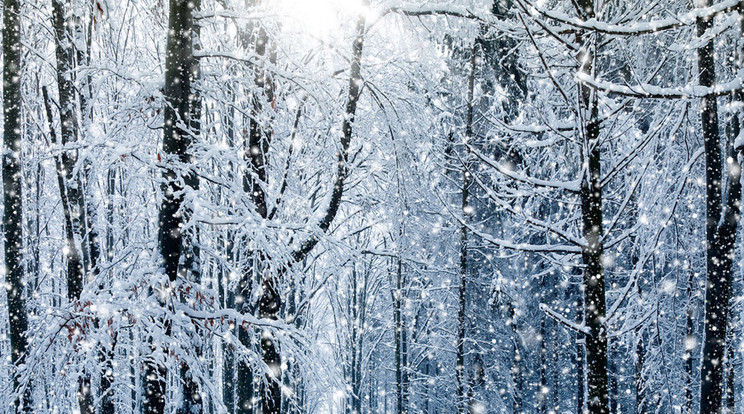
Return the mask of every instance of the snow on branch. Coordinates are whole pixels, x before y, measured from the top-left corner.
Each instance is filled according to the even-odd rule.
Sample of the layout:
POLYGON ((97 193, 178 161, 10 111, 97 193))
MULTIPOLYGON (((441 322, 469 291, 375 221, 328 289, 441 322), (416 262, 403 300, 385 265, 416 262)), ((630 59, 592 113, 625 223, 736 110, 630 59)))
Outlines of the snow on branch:
POLYGON ((675 16, 657 20, 623 25, 602 22, 595 19, 582 20, 557 11, 544 10, 526 1, 522 1, 522 5, 533 17, 540 16, 546 17, 557 22, 571 26, 578 29, 589 30, 611 35, 639 35, 655 33, 661 31, 695 24, 700 19, 708 19, 724 13, 732 12, 739 9, 740 0, 729 0, 707 7, 697 8, 680 16, 675 16))
POLYGON ((447 16, 471 19, 483 22, 490 20, 486 17, 478 15, 467 8, 451 4, 437 4, 435 5, 387 5, 383 6, 383 11, 381 16, 391 13, 396 13, 411 17, 434 16, 447 16))
POLYGON ((564 182, 555 180, 543 180, 525 175, 509 170, 482 153, 472 146, 468 145, 468 147, 477 157, 488 165, 507 177, 517 181, 539 187, 544 187, 576 193, 580 192, 580 183, 579 179, 568 182, 564 182))
POLYGON ((541 303, 538 308, 545 313, 545 314, 566 327, 567 328, 573 331, 587 335, 591 333, 590 332, 587 326, 578 324, 569 320, 559 313, 554 311, 550 309, 548 305, 541 303))
POLYGON ((458 219, 461 223, 468 227, 468 230, 481 239, 489 243, 499 247, 511 250, 529 252, 558 253, 570 253, 577 254, 582 252, 581 246, 567 245, 537 244, 521 243, 516 243, 506 240, 493 237, 476 229, 470 225, 463 221, 458 219))
POLYGON ((728 95, 734 92, 742 90, 742 80, 737 78, 729 82, 716 85, 712 87, 707 87, 696 85, 690 85, 678 88, 666 88, 648 84, 643 84, 631 86, 620 85, 602 81, 584 73, 577 73, 576 80, 581 83, 605 92, 620 95, 638 98, 663 99, 685 99, 700 98, 710 96, 719 96, 728 95))

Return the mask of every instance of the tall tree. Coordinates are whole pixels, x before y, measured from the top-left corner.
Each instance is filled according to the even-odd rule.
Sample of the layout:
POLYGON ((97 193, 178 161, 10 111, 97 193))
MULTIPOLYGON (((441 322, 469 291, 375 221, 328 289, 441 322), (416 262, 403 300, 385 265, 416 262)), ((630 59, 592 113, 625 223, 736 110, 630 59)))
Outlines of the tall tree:
MULTIPOLYGON (((468 251, 469 247, 468 238, 468 226, 463 223, 460 229, 460 255, 459 259, 460 271, 460 281, 458 295, 458 326, 456 360, 457 402, 457 406, 460 413, 468 412, 468 402, 466 396, 465 372, 466 336, 467 321, 466 311, 468 299, 467 294, 468 264, 468 251)), ((467 84, 467 103, 464 140, 466 147, 472 143, 473 135, 474 89, 476 73, 478 48, 476 43, 470 50, 470 71, 467 84)), ((461 198, 461 209, 465 221, 472 212, 472 206, 470 206, 470 194, 472 182, 471 174, 472 164, 470 151, 466 150, 463 156, 461 198)))
POLYGON ((13 391, 21 391, 20 396, 11 401, 16 413, 33 412, 30 386, 20 383, 18 368, 25 363, 28 343, 26 332, 28 328, 28 318, 26 309, 23 256, 23 209, 22 140, 21 75, 22 71, 21 50, 20 0, 5 0, 3 11, 3 104, 4 118, 2 167, 3 189, 3 203, 4 262, 7 287, 6 292, 7 296, 10 333, 11 359, 15 369, 12 376, 13 391))
MULTIPOLYGON (((192 83, 199 74, 199 67, 194 58, 194 27, 193 16, 194 2, 183 0, 171 0, 169 4, 169 15, 166 54, 164 126, 162 154, 165 164, 163 171, 163 198, 159 213, 158 240, 159 252, 163 260, 162 264, 170 285, 165 294, 172 294, 182 270, 193 273, 193 269, 180 269, 181 259, 185 252, 187 264, 196 262, 193 240, 185 240, 182 231, 187 208, 184 204, 184 190, 198 185, 193 171, 181 172, 182 168, 193 161, 189 152, 193 139, 193 128, 200 121, 192 119, 200 114, 200 101, 192 91, 192 83)), ((146 391, 145 412, 150 413, 163 413, 165 409, 166 380, 164 366, 153 367, 151 363, 146 374, 146 391)), ((179 408, 185 412, 201 412, 203 407, 193 375, 185 361, 181 361, 182 392, 183 400, 179 408)), ((170 321, 166 321, 166 335, 170 332, 170 321)), ((153 352, 159 345, 152 344, 153 352)))
MULTIPOLYGON (((72 305, 80 300, 85 283, 85 270, 90 267, 83 258, 89 257, 84 244, 86 215, 82 184, 82 178, 76 172, 78 168, 78 149, 72 147, 78 140, 80 133, 78 114, 77 109, 80 103, 77 99, 75 83, 76 73, 76 58, 85 52, 78 47, 78 29, 79 19, 75 19, 70 0, 52 0, 52 16, 55 44, 56 70, 60 124, 59 144, 61 153, 56 162, 59 188, 65 221, 68 299, 72 305)), ((78 403, 82 413, 87 414, 95 411, 91 385, 90 373, 82 371, 78 387, 78 403)), ((52 130, 51 110, 46 110, 51 132, 52 130)), ((49 106, 48 97, 45 92, 46 105, 49 106)))
MULTIPOLYGON (((582 217, 582 232, 586 243, 582 248, 582 259, 585 266, 584 275, 584 293, 585 319, 588 330, 586 337, 587 382, 588 392, 588 409, 591 414, 607 414, 609 411, 608 402, 607 343, 607 330, 604 322, 606 313, 604 267, 603 260, 604 249, 601 156, 600 139, 600 124, 597 91, 584 85, 579 85, 579 115, 582 122, 579 133, 582 145, 582 165, 586 165, 587 170, 582 176, 580 188, 580 198, 582 217)), ((577 59, 580 65, 579 73, 590 76, 594 70, 596 48, 599 41, 596 33, 580 33, 577 37, 577 43, 581 45, 577 59)), ((584 21, 596 18, 594 0, 579 0, 576 5, 577 12, 584 21)))
MULTIPOLYGON (((728 324, 729 304, 735 254, 735 245, 739 219, 741 196, 741 168, 736 160, 741 149, 732 147, 744 144, 733 139, 722 139, 719 128, 717 95, 708 93, 700 101, 703 142, 705 151, 705 168, 706 190, 705 194, 706 216, 706 280, 705 307, 700 394, 700 413, 723 413, 724 363, 728 324), (723 163, 725 153, 727 162, 723 163)), ((716 84, 716 66, 714 48, 714 37, 697 50, 698 64, 698 82, 702 87, 711 88, 716 84)), ((713 16, 704 16, 697 21, 697 36, 706 36, 713 26, 713 16)), ((736 118, 732 124, 738 138, 739 122, 736 118)), ((700 7, 711 7, 711 0, 699 2, 700 7)), ((741 103, 741 91, 734 92, 734 99, 741 103)))

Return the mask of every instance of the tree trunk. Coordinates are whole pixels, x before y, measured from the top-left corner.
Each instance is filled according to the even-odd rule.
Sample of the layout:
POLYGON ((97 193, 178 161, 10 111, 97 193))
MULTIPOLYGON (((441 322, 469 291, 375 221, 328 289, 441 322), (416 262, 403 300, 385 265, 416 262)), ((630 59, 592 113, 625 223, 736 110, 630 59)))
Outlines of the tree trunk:
MULTIPOLYGON (((727 330, 730 288, 733 271, 734 251, 739 218, 741 194, 741 173, 736 153, 730 159, 728 173, 725 178, 722 157, 721 138, 719 132, 717 98, 713 96, 707 96, 701 99, 701 113, 706 165, 706 270, 707 286, 705 300, 705 309, 700 396, 700 414, 717 414, 723 411, 724 364, 723 364, 727 330), (726 204, 723 204, 724 177, 726 185, 726 204)), ((714 49, 714 43, 712 39, 698 50, 699 85, 707 87, 713 86, 716 81, 714 49)), ((697 32, 700 37, 712 26, 712 18, 704 18, 697 21, 697 32)), ((740 126, 738 119, 731 124, 732 136, 738 136, 740 126)), ((733 140, 728 139, 725 153, 730 153, 733 140)), ((735 93, 734 100, 741 102, 741 93, 735 93)), ((702 2, 701 7, 710 6, 710 0, 702 2)), ((738 153, 741 148, 732 148, 738 153)))
MULTIPOLYGON (((583 414, 585 411, 585 365, 586 351, 585 353, 586 336, 579 332, 576 332, 575 341, 576 339, 576 362, 577 376, 576 399, 577 404, 576 409, 577 414, 583 414)), ((581 290, 578 295, 577 304, 577 312, 576 323, 583 325, 585 318, 584 314, 583 295, 581 290)))
MULTIPOLYGON (((184 188, 180 185, 177 169, 168 164, 180 164, 187 165, 193 162, 189 154, 191 143, 192 116, 200 111, 192 96, 192 80, 199 74, 193 72, 196 66, 193 55, 193 20, 192 9, 195 3, 185 0, 170 0, 169 26, 166 49, 165 100, 163 146, 164 177, 163 198, 159 214, 158 246, 165 272, 171 284, 175 284, 179 275, 179 262, 185 249, 191 260, 195 259, 194 252, 191 248, 184 249, 184 238, 180 230, 183 223, 185 214, 182 210, 184 188)), ((165 368, 151 363, 147 366, 145 413, 163 413, 166 385, 165 368)), ((193 412, 201 412, 203 407, 188 366, 183 361, 180 371, 183 382, 183 399, 181 409, 193 412)), ((186 185, 194 186, 196 179, 193 172, 189 172, 183 179, 186 185)), ((193 244, 189 239, 187 248, 193 244)), ((153 344, 153 353, 158 345, 153 344)))
MULTIPOLYGON (((693 351, 696 347, 695 340, 694 307, 692 303, 693 299, 693 293, 695 288, 694 281, 694 272, 689 269, 688 288, 688 301, 686 313, 685 348, 684 358, 685 382, 685 414, 693 414, 693 391, 692 387, 693 381, 693 351)), ((643 412, 639 411, 639 414, 645 414, 645 409, 643 412)))
MULTIPOLYGON (((60 119, 60 133, 61 141, 57 143, 62 147, 61 161, 57 162, 58 183, 64 211, 67 243, 67 260, 68 298, 71 303, 78 301, 82 293, 84 282, 85 263, 82 259, 82 245, 78 248, 78 242, 82 243, 83 233, 81 220, 85 220, 80 177, 74 174, 78 157, 76 149, 67 149, 68 144, 78 142, 79 128, 74 80, 75 59, 76 55, 72 19, 68 19, 69 4, 62 0, 53 0, 52 5, 53 30, 55 34, 57 69, 58 96, 60 119)), ((90 373, 82 372, 78 386, 78 403, 82 414, 91 414, 95 411, 93 397, 91 393, 90 373)), ((47 111, 51 129, 51 111, 47 111)))
MULTIPOLYGON (((23 220, 22 189, 23 185, 22 164, 22 119, 20 75, 21 71, 20 0, 4 0, 3 17, 3 99, 4 119, 2 169, 4 204, 3 222, 4 240, 4 262, 6 273, 8 311, 12 362, 18 367, 25 363, 27 343, 26 333, 28 326, 24 288, 24 273, 22 252, 23 246, 23 220)), ((19 382, 19 374, 16 370, 13 374, 13 389, 21 392, 20 396, 12 402, 18 412, 32 412, 31 390, 19 382)))
POLYGON ((729 335, 729 343, 727 346, 727 355, 725 361, 726 378, 725 393, 725 411, 730 414, 735 413, 735 368, 734 335, 729 335))
POLYGON ((405 403, 403 373, 403 356, 402 335, 405 328, 403 321, 402 310, 402 263, 400 257, 397 258, 396 284, 393 297, 394 305, 394 318, 395 358, 395 364, 396 368, 395 375, 396 380, 397 414, 403 414, 407 412, 407 408, 405 403))
POLYGON ((77 161, 77 151, 73 149, 66 149, 67 145, 76 142, 78 137, 78 123, 76 107, 74 83, 74 52, 70 31, 70 26, 66 20, 67 4, 60 0, 52 0, 53 23, 56 47, 58 95, 60 118, 60 141, 56 143, 62 147, 62 154, 57 163, 58 179, 65 219, 65 228, 67 243, 67 261, 68 299, 73 302, 79 299, 82 292, 84 282, 83 275, 84 268, 77 242, 81 238, 80 219, 82 215, 80 208, 80 193, 79 182, 73 174, 77 161))
MULTIPOLYGON (((722 212, 722 196, 721 192, 722 166, 718 120, 717 101, 716 97, 704 97, 700 102, 706 166, 706 250, 707 286, 705 300, 705 323, 703 344, 700 398, 700 414, 720 414, 721 408, 723 367, 719 362, 723 360, 723 356, 727 320, 728 298, 728 281, 719 271, 723 268, 716 262, 721 255, 720 247, 716 236, 716 228, 722 212)), ((699 85, 711 87, 716 80, 713 39, 698 50, 699 85)), ((700 19, 697 24, 698 37, 703 34, 712 26, 712 19, 700 19)), ((700 2, 700 6, 708 6, 712 3, 708 0, 700 2)))
MULTIPOLYGON (((272 136, 270 129, 265 128, 258 120, 266 102, 272 102, 274 92, 273 85, 268 79, 263 66, 258 64, 254 74, 254 84, 258 93, 253 95, 248 137, 245 156, 250 166, 250 171, 243 175, 243 183, 244 191, 249 194, 259 216, 263 219, 269 218, 264 187, 267 183, 267 155, 272 136)), ((244 314, 252 312, 254 307, 248 302, 251 296, 254 276, 259 275, 262 279, 262 295, 259 301, 259 313, 263 316, 274 320, 281 306, 280 298, 275 288, 275 278, 270 275, 263 276, 263 272, 271 272, 266 266, 262 252, 253 252, 252 265, 242 273, 242 278, 239 284, 239 292, 238 311, 244 314)), ((278 413, 281 406, 281 373, 280 362, 271 335, 265 331, 260 342, 264 361, 271 370, 278 370, 279 375, 271 375, 266 378, 266 388, 261 399, 264 410, 268 413, 278 413)), ((247 361, 239 359, 237 371, 237 414, 248 414, 253 412, 254 376, 251 368, 247 361)), ((261 26, 255 40, 255 52, 257 56, 266 57, 269 40, 267 32, 261 26)), ((252 340, 246 328, 240 327, 238 336, 243 347, 250 349, 252 340)), ((246 33, 241 37, 244 47, 248 47, 248 37, 246 33)))
POLYGON ((352 301, 350 309, 351 317, 351 350, 352 355, 351 370, 351 412, 354 414, 361 414, 361 398, 362 386, 361 382, 362 372, 361 360, 362 356, 363 336, 361 333, 362 325, 361 327, 362 316, 361 314, 364 310, 364 305, 359 288, 358 273, 355 266, 352 270, 351 289, 351 297, 352 301))
MULTIPOLYGON (((600 127, 598 115, 597 93, 585 85, 580 85, 580 111, 583 123, 581 132, 583 144, 583 160, 588 169, 582 178, 580 196, 582 212, 583 234, 586 244, 582 251, 582 259, 585 266, 584 275, 584 300, 588 333, 586 337, 587 381, 588 391, 588 409, 590 414, 607 414, 609 409, 608 400, 607 345, 607 333, 603 323, 606 311, 604 271, 602 260, 604 246, 602 245, 603 225, 601 174, 600 127)), ((596 35, 581 33, 578 37, 582 46, 577 60, 581 62, 580 73, 587 75, 592 75, 595 59, 596 35)), ((594 0, 582 0, 577 2, 582 19, 591 19, 595 17, 594 0)))
POLYGON ((645 352, 645 347, 643 333, 643 328, 636 329, 637 341, 635 348, 636 359, 635 364, 635 380, 636 414, 646 414, 646 385, 644 379, 645 352))
MULTIPOLYGON (((468 406, 466 398, 465 369, 465 352, 467 285, 468 261, 468 228, 466 224, 462 224, 460 230, 461 234, 460 241, 460 274, 458 320, 458 331, 456 357, 456 364, 457 408, 460 413, 466 413, 468 406)), ((468 78, 467 97, 467 109, 465 123, 465 141, 469 146, 473 135, 474 85, 475 81, 477 46, 475 45, 471 48, 470 65, 470 73, 468 78)), ((470 152, 466 147, 464 157, 465 161, 462 171, 461 208, 465 221, 470 214, 469 195, 472 177, 471 176, 469 158, 470 152)))
MULTIPOLYGON (((221 344, 223 360, 222 367, 222 394, 223 402, 227 409, 227 414, 233 414, 235 411, 235 353, 234 346, 223 341, 221 344)), ((228 289, 229 279, 229 272, 223 270, 219 273, 218 284, 220 302, 225 309, 233 309, 235 305, 235 295, 232 291, 228 289)), ((234 234, 228 230, 225 240, 227 257, 231 268, 235 263, 234 234)), ((237 335, 237 331, 234 326, 229 329, 233 334, 237 335)))
POLYGON ((516 318, 516 313, 511 299, 509 299, 508 305, 508 313, 511 324, 512 360, 512 365, 511 370, 513 387, 512 394, 512 414, 521 414, 522 412, 523 401, 522 396, 523 391, 522 382, 523 373, 522 372, 522 357, 520 351, 520 340, 516 318))

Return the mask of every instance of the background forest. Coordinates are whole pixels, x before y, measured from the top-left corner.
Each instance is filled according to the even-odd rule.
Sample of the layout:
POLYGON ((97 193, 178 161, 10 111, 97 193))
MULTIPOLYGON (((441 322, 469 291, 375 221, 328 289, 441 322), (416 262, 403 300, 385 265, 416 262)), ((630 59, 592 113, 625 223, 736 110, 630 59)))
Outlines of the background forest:
POLYGON ((4 292, 0 296, 0 413, 232 413, 540 413, 744 413, 744 375, 742 337, 742 243, 739 235, 744 108, 744 0, 2 0, 4 292))

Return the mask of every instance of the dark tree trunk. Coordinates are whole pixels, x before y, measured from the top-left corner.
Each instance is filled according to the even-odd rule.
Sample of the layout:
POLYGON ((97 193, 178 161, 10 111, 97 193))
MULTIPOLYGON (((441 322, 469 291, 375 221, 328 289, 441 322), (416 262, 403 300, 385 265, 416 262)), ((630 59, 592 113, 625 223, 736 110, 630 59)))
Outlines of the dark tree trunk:
MULTIPOLYGON (((265 190, 267 184, 267 155, 272 136, 271 131, 259 122, 265 103, 273 100, 274 88, 261 64, 255 68, 254 83, 257 92, 252 99, 252 115, 249 121, 249 129, 245 156, 251 168, 243 177, 244 191, 249 194, 259 216, 264 219, 268 219, 268 214, 265 190)), ((254 262, 242 274, 242 278, 239 284, 239 292, 238 311, 244 314, 252 313, 254 307, 248 301, 252 294, 254 276, 258 274, 262 281, 262 295, 259 301, 259 313, 264 317, 275 319, 281 306, 281 301, 275 287, 275 278, 269 274, 271 269, 266 268, 262 252, 252 252, 254 262), (265 277, 262 272, 268 272, 265 277)), ((260 343, 264 361, 273 371, 277 371, 279 375, 271 375, 266 378, 266 387, 260 400, 266 413, 279 413, 281 405, 281 362, 271 335, 264 332, 260 343)), ((246 360, 240 359, 238 363, 236 396, 237 400, 237 414, 248 414, 253 412, 254 380, 252 369, 246 360)), ((255 43, 255 52, 257 56, 266 57, 269 44, 268 34, 263 28, 259 28, 255 43)), ((238 336, 243 347, 250 349, 251 339, 247 328, 239 327, 238 336)), ((248 47, 248 37, 246 33, 241 37, 244 47, 248 47)))
MULTIPOLYGON (((580 85, 580 110, 584 124, 581 131, 583 146, 583 159, 588 168, 582 179, 580 195, 582 211, 582 230, 586 245, 582 250, 582 259, 585 266, 584 275, 584 299, 586 324, 588 331, 586 338, 587 378, 588 394, 587 406, 590 414, 607 414, 609 409, 607 359, 607 333, 603 323, 606 311, 604 270, 602 260, 604 247, 602 243, 603 225, 601 173, 600 126, 598 116, 598 106, 596 92, 584 85, 580 85)), ((591 75, 594 65, 596 42, 596 34, 582 33, 578 36, 582 47, 577 60, 583 63, 579 69, 582 74, 591 75)), ((576 2, 582 19, 591 19, 595 17, 594 0, 581 0, 576 2)))
MULTIPOLYGON (((547 402, 547 396, 548 386, 547 379, 548 359, 547 361, 548 354, 546 338, 546 315, 541 315, 540 318, 540 381, 536 385, 535 394, 536 398, 537 412, 541 414, 547 414, 548 409, 547 402)), ((541 289, 545 289, 544 284, 541 284, 541 289)))
MULTIPOLYGON (((193 247, 193 240, 185 240, 180 230, 187 212, 182 211, 183 197, 183 190, 177 170, 172 164, 188 165, 194 161, 189 153, 192 140, 191 136, 193 127, 198 125, 199 120, 192 120, 193 115, 200 115, 200 100, 195 100, 192 94, 192 82, 198 75, 198 66, 193 57, 194 31, 192 9, 196 4, 186 0, 170 0, 169 26, 166 49, 165 98, 163 148, 162 158, 165 165, 164 172, 163 199, 159 214, 158 246, 165 272, 171 284, 175 284, 179 275, 179 262, 185 250, 186 262, 194 263, 197 258, 193 247)), ((146 413, 163 413, 166 387, 164 366, 156 366, 151 362, 147 366, 145 409, 146 413)), ((199 397, 198 389, 187 365, 183 361, 180 371, 183 386, 181 410, 189 412, 203 412, 203 404, 199 397)), ((189 186, 196 186, 196 178, 193 171, 183 177, 183 182, 189 186)), ((197 263, 183 271, 193 271, 197 263)), ((153 344, 153 352, 156 352, 157 345, 153 344)))
MULTIPOLYGON (((701 113, 706 165, 706 268, 707 286, 705 300, 705 311, 700 394, 700 414, 717 414, 723 412, 724 364, 723 364, 728 321, 730 289, 735 255, 735 244, 739 218, 741 194, 741 173, 736 154, 731 157, 728 173, 725 178, 722 161, 722 142, 719 131, 717 100, 716 96, 707 96, 701 99, 701 113), (724 182, 726 198, 725 205, 723 200, 724 182)), ((707 87, 715 85, 716 80, 714 50, 714 43, 712 39, 698 50, 699 85, 707 87)), ((712 25, 712 18, 698 20, 697 27, 698 36, 702 36, 712 25)), ((729 139, 726 145, 725 153, 739 152, 741 148, 731 148, 734 141, 729 139)), ((737 136, 740 128, 739 121, 731 122, 732 136, 737 136)), ((741 93, 735 93, 734 99, 742 103, 741 93)), ((711 1, 704 1, 701 7, 709 6, 711 1)))
POLYGON ((76 239, 81 239, 80 219, 83 215, 80 209, 80 200, 81 196, 78 179, 73 175, 77 161, 77 152, 73 149, 67 149, 66 146, 77 141, 78 133, 77 104, 75 99, 74 78, 74 52, 70 30, 70 26, 66 20, 67 3, 62 0, 53 0, 53 25, 55 36, 55 52, 57 63, 57 76, 60 119, 60 141, 56 143, 62 147, 62 154, 57 161, 58 179, 65 219, 65 230, 67 242, 67 261, 68 299, 73 302, 78 300, 82 292, 84 281, 83 275, 84 267, 76 239))
POLYGON ((523 401, 522 396, 523 391, 522 378, 523 377, 522 370, 523 364, 520 349, 521 340, 520 340, 516 318, 516 313, 511 299, 509 299, 508 305, 508 313, 511 324, 512 360, 512 365, 511 370, 513 386, 512 395, 512 414, 521 414, 522 412, 523 401))
POLYGON ((729 343, 727 346, 727 355, 725 361, 726 384, 725 385, 725 406, 726 412, 731 414, 735 413, 735 368, 734 335, 730 335, 729 339, 729 343))
POLYGON ((178 266, 182 251, 183 238, 180 230, 183 220, 181 208, 183 200, 182 189, 176 169, 167 164, 172 163, 189 163, 188 149, 191 143, 189 132, 181 125, 190 125, 191 103, 189 97, 191 93, 192 43, 192 34, 193 19, 188 0, 170 0, 169 28, 166 55, 164 128, 163 141, 163 160, 166 165, 163 176, 166 183, 163 188, 163 199, 159 215, 159 230, 158 234, 159 248, 166 274, 171 282, 176 282, 179 272, 178 266))
POLYGON ((351 290, 351 295, 352 301, 350 309, 351 317, 351 340, 352 346, 351 350, 352 355, 351 370, 351 399, 351 412, 354 414, 362 414, 362 351, 364 335, 362 333, 365 308, 365 302, 363 292, 360 291, 359 276, 355 266, 352 271, 351 290))
MULTIPOLYGON (((694 281, 694 272, 689 269, 688 286, 688 301, 686 313, 685 348, 684 359, 685 383, 685 414, 693 414, 693 351, 695 347, 694 341, 695 337, 694 311, 693 300, 693 293, 695 288, 694 281)), ((638 414, 645 414, 645 411, 638 414)))
MULTIPOLYGON (((82 259, 82 245, 78 248, 78 241, 82 242, 85 216, 80 177, 74 174, 78 158, 77 150, 66 148, 69 144, 77 142, 79 133, 74 75, 76 52, 74 44, 74 22, 66 17, 70 4, 62 0, 53 0, 52 7, 53 28, 55 35, 55 52, 57 63, 57 76, 61 142, 57 142, 62 148, 61 160, 57 162, 58 183, 64 211, 67 243, 67 262, 68 298, 71 303, 78 301, 82 293, 84 282, 85 263, 82 259)), ((95 411, 91 385, 90 373, 82 372, 79 380, 78 391, 78 403, 82 414, 91 414, 95 411)), ((47 109, 49 121, 51 126, 51 111, 47 109)))
MULTIPOLYGON (((717 104, 717 97, 705 97, 700 102, 706 166, 706 247, 707 286, 705 300, 705 323, 703 345, 700 398, 700 414, 719 414, 721 410, 721 403, 723 383, 723 366, 716 361, 722 361, 724 348, 728 305, 728 280, 720 272, 722 268, 718 263, 721 253, 716 234, 717 224, 721 217, 722 207, 722 194, 721 189, 722 169, 717 104)), ((716 79, 713 41, 711 40, 698 50, 699 85, 711 87, 716 79)), ((700 36, 713 25, 711 19, 701 19, 698 23, 697 31, 700 36)), ((710 0, 701 2, 700 6, 710 6, 710 0)))
MULTIPOLYGON (((20 0, 4 0, 3 17, 3 99, 4 119, 2 169, 4 204, 3 222, 4 238, 4 257, 6 273, 6 282, 10 288, 6 290, 8 307, 11 353, 12 361, 16 367, 23 365, 25 361, 27 345, 26 333, 28 326, 24 289, 24 273, 22 251, 23 247, 22 160, 21 86, 20 81, 21 67, 20 0)), ((32 412, 31 390, 19 383, 19 372, 13 372, 13 390, 21 391, 20 398, 13 401, 17 412, 32 412)))
POLYGON ((635 365, 635 377, 636 411, 637 414, 646 414, 646 387, 644 379, 645 352, 645 347, 643 329, 639 328, 636 332, 637 338, 635 349, 636 358, 635 365))
POLYGON ((399 256, 397 259, 396 284, 393 296, 394 306, 394 325, 395 329, 394 333, 395 341, 395 362, 396 370, 395 372, 396 380, 397 414, 407 413, 407 407, 405 395, 404 372, 405 368, 404 363, 403 334, 405 329, 404 319, 402 313, 403 289, 402 276, 402 262, 399 256))
MULTIPOLYGON (((235 384, 235 353, 234 346, 226 343, 222 341, 222 353, 223 357, 222 372, 222 383, 223 389, 222 394, 223 402, 227 409, 227 414, 233 414, 235 411, 235 384)), ((232 309, 235 305, 235 295, 232 291, 228 289, 229 277, 229 272, 222 270, 219 274, 218 282, 219 286, 220 303, 227 309, 232 309)), ((234 235, 232 232, 228 231, 225 238, 226 248, 226 252, 231 269, 235 262, 235 248, 233 239, 234 235)), ((235 327, 231 327, 230 331, 237 336, 237 331, 235 327)))
MULTIPOLYGON (((460 230, 460 277, 458 305, 458 329, 456 359, 457 410, 461 413, 466 413, 468 404, 466 398, 465 369, 466 314, 467 294, 468 254, 468 228, 466 224, 462 224, 460 230)), ((465 140, 469 146, 473 135, 474 85, 475 81, 477 58, 477 46, 475 45, 471 48, 470 65, 470 73, 468 78, 467 97, 467 109, 465 123, 465 140)), ((466 149, 464 157, 465 162, 462 169, 461 208, 465 221, 470 214, 469 195, 472 180, 469 159, 470 151, 466 149)))
MULTIPOLYGON (((576 399, 576 410, 577 414, 583 414, 585 410, 585 360, 586 354, 585 350, 586 338, 582 333, 578 332, 576 334, 576 362, 577 376, 576 399)), ((585 316, 583 302, 583 295, 581 290, 577 296, 577 313, 576 322, 581 325, 584 324, 585 316)))
POLYGON ((583 261, 586 267, 584 275, 584 301, 586 305, 586 321, 589 333, 586 337, 588 392, 588 406, 590 414, 604 414, 608 412, 607 336, 603 322, 605 315, 605 291, 602 260, 603 248, 601 243, 602 231, 602 210, 600 164, 600 154, 598 138, 599 127, 596 123, 596 100, 592 105, 592 119, 586 129, 587 139, 585 147, 588 152, 589 180, 583 183, 581 193, 584 234, 587 244, 582 253, 583 261))

